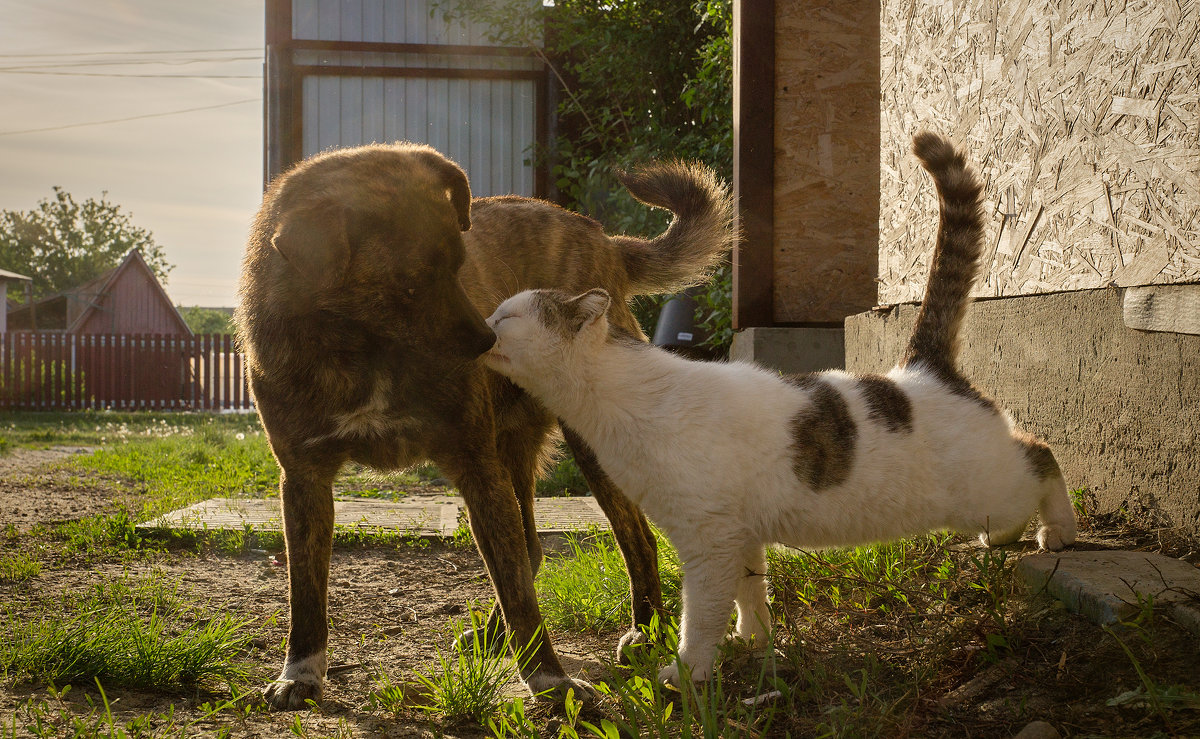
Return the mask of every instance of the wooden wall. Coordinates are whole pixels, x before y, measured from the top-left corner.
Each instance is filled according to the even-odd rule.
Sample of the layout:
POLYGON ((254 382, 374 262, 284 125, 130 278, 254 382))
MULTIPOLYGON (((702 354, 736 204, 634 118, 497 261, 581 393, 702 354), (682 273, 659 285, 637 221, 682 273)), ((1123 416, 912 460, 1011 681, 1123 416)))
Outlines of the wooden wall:
POLYGON ((1117 285, 1194 282, 1200 278, 1200 3, 1193 0, 953 0, 883 0, 880 14, 881 128, 879 302, 892 303, 920 299, 937 222, 932 186, 908 151, 911 134, 924 127, 947 133, 965 145, 986 178, 991 215, 984 276, 977 286, 977 296, 1021 295, 1117 285))
POLYGON ((742 239, 735 252, 734 305, 735 327, 791 325, 840 325, 845 317, 868 309, 876 303, 875 281, 879 215, 879 175, 878 28, 879 0, 739 0, 734 4, 735 36, 734 102, 735 192, 739 199, 742 239))

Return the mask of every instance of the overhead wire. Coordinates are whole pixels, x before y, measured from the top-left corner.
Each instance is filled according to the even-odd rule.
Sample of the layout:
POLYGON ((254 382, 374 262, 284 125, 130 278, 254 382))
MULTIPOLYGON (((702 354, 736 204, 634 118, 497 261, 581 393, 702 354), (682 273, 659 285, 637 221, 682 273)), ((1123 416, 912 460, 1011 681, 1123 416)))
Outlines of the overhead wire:
POLYGON ((249 98, 230 102, 148 114, 139 115, 107 120, 86 122, 39 128, 11 131, 0 131, 0 136, 5 136, 44 132, 91 126, 104 125, 129 121, 216 109, 253 102, 261 104, 261 98, 249 98))

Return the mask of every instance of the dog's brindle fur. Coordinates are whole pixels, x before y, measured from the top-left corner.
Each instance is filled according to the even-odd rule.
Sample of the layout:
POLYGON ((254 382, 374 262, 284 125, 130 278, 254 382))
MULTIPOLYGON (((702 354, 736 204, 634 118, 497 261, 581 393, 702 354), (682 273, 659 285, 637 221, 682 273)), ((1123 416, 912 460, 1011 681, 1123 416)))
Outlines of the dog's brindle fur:
MULTIPOLYGON (((280 485, 288 563, 291 615, 286 659, 281 675, 265 692, 274 708, 298 708, 322 695, 327 645, 327 582, 333 530, 332 479, 348 459, 386 471, 430 459, 455 483, 467 506, 473 534, 493 583, 514 646, 535 645, 522 675, 532 691, 590 687, 567 677, 542 626, 532 580, 542 556, 532 515, 534 483, 556 420, 515 386, 475 361, 495 340, 480 316, 490 314, 503 299, 526 288, 555 287, 576 293, 599 285, 614 296, 609 320, 645 340, 624 300, 635 293, 673 290, 701 278, 731 243, 729 195, 708 170, 686 165, 663 165, 622 178, 642 201, 676 211, 672 225, 655 240, 605 236, 597 223, 542 201, 511 197, 472 199, 463 171, 427 146, 399 144, 368 146, 316 155, 275 180, 265 197, 247 243, 236 320, 256 404, 281 471, 280 485)), ((638 627, 662 610, 654 537, 643 515, 609 482, 589 449, 567 428, 565 438, 615 532, 630 573, 634 626, 621 645, 642 638, 638 627)), ((489 631, 503 626, 494 610, 489 631)))

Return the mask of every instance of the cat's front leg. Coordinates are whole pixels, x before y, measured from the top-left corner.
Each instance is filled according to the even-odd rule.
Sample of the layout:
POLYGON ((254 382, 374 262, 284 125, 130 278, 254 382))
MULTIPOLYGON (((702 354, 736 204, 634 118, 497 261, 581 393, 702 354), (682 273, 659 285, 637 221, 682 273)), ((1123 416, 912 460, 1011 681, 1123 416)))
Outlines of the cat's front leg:
POLYGON ((738 577, 743 565, 740 552, 710 551, 685 559, 682 593, 683 601, 678 660, 659 671, 659 680, 680 685, 680 663, 687 666, 692 681, 703 681, 710 677, 719 643, 726 633, 738 585, 738 577))

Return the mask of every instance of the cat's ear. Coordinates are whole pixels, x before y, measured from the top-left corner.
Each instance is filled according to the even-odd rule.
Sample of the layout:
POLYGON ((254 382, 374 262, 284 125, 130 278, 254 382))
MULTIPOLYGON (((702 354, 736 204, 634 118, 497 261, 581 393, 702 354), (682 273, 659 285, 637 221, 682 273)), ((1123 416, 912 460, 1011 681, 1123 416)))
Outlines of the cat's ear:
POLYGON ((609 294, 603 288, 595 288, 570 300, 574 308, 572 328, 577 332, 593 324, 604 316, 611 302, 609 294))

